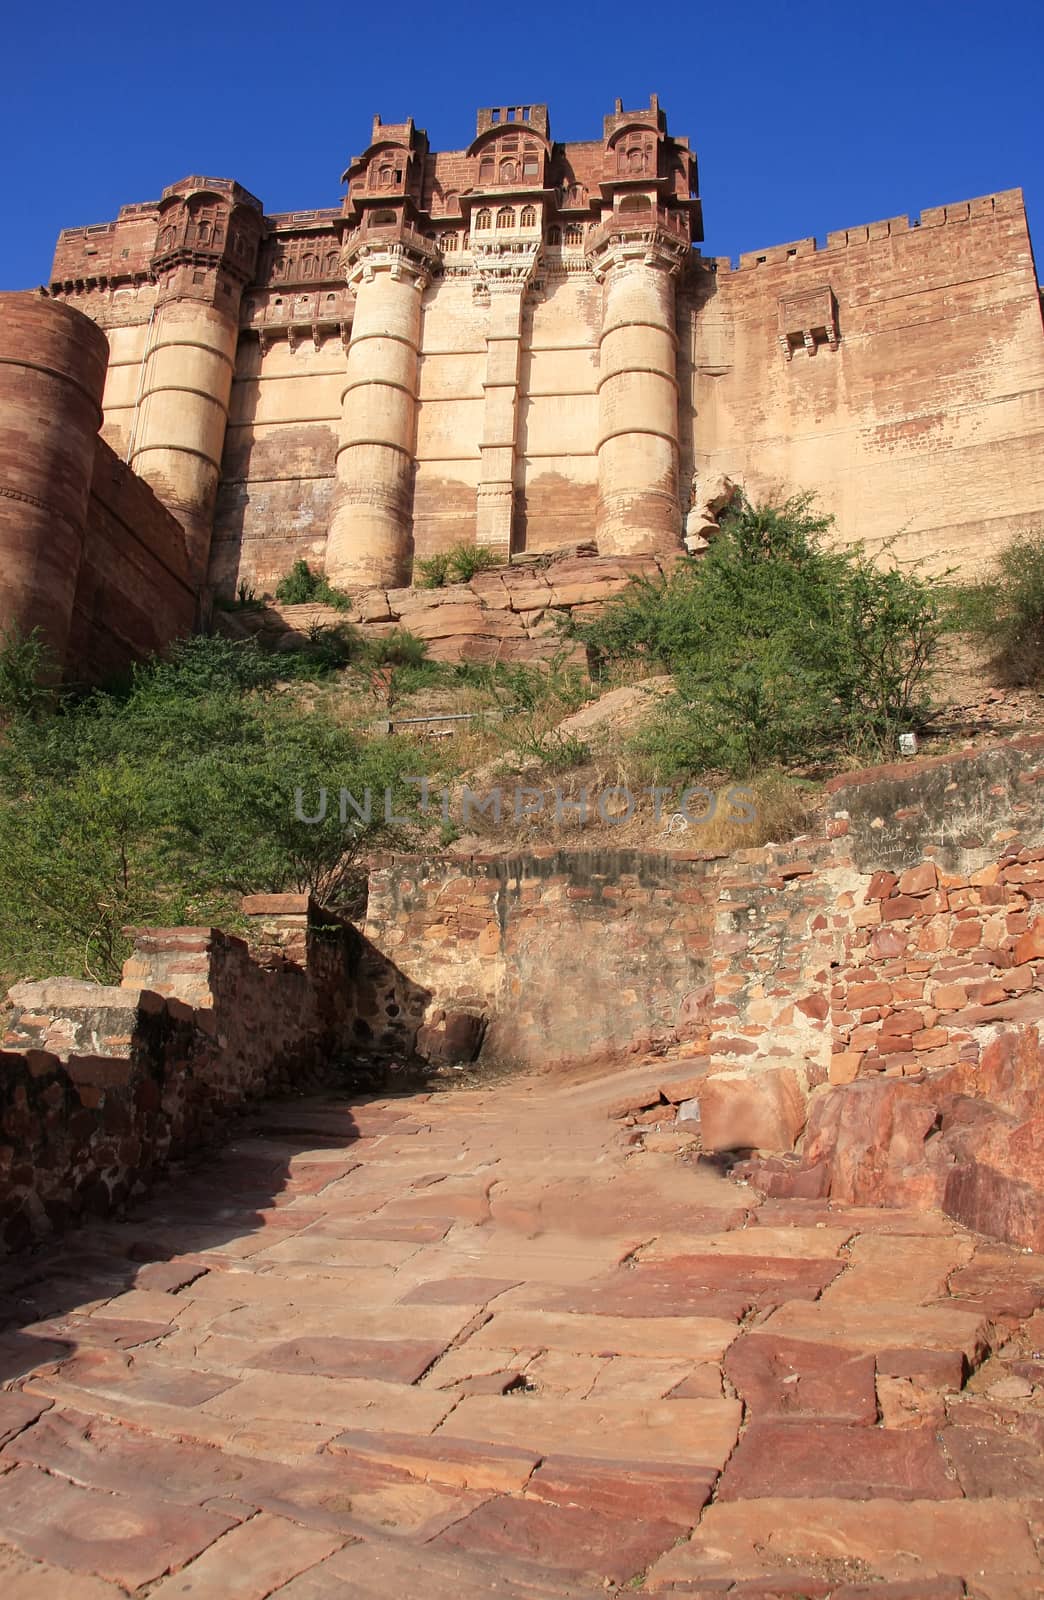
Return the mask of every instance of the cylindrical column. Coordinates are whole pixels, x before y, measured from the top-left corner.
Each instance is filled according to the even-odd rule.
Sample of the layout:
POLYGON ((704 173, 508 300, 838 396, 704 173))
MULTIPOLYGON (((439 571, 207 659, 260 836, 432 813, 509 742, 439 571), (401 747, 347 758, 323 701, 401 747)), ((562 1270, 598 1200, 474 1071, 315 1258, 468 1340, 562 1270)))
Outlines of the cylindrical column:
POLYGON ((159 305, 147 344, 141 390, 133 426, 130 465, 144 479, 184 526, 193 573, 202 581, 206 575, 238 334, 235 309, 225 312, 201 300, 171 299, 159 305))
POLYGON ((597 541, 599 552, 619 554, 652 553, 677 549, 681 538, 681 516, 678 491, 678 388, 676 370, 674 256, 652 248, 639 253, 613 252, 600 265, 605 277, 605 303, 600 348, 597 541))
POLYGON ((418 363, 421 332, 421 296, 428 278, 423 269, 393 248, 369 255, 348 275, 356 290, 356 306, 348 352, 337 463, 337 492, 328 538, 325 568, 328 579, 338 584, 392 587, 409 583, 412 565, 412 511, 415 459, 418 363))
POLYGON ((29 293, 0 293, 0 626, 27 634, 38 625, 61 667, 65 662, 72 612, 83 548, 109 346, 102 330, 78 311, 29 293))

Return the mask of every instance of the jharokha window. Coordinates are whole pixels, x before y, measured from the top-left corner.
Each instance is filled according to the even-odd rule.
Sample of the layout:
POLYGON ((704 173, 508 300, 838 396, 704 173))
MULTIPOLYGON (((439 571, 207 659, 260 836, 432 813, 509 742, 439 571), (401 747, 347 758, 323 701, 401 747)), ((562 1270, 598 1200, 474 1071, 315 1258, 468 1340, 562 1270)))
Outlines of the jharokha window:
POLYGON ((482 209, 477 214, 475 220, 475 230, 488 230, 491 226, 491 212, 487 209, 482 209))
POLYGON ((531 206, 527 206, 522 210, 520 218, 520 226, 523 228, 532 228, 536 226, 537 217, 535 208, 531 206))
POLYGON ((515 225, 515 212, 513 208, 509 207, 504 207, 499 210, 497 216, 497 229, 512 229, 515 225))

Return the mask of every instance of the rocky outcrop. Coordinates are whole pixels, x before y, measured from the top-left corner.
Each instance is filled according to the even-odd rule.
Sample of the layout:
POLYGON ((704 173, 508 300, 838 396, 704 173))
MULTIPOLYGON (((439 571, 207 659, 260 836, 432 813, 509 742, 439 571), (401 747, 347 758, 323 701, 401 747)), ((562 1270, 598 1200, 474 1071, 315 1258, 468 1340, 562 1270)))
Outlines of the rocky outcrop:
POLYGON ((519 663, 547 661, 563 653, 585 663, 584 650, 562 636, 561 625, 570 617, 589 618, 639 576, 654 577, 669 568, 674 556, 599 556, 593 545, 577 545, 539 556, 513 558, 511 564, 475 575, 470 582, 435 588, 372 589, 354 593, 348 614, 321 605, 268 605, 264 609, 217 613, 222 630, 234 636, 260 635, 277 648, 293 648, 317 625, 331 627, 349 621, 367 637, 401 629, 427 641, 431 660, 519 663))

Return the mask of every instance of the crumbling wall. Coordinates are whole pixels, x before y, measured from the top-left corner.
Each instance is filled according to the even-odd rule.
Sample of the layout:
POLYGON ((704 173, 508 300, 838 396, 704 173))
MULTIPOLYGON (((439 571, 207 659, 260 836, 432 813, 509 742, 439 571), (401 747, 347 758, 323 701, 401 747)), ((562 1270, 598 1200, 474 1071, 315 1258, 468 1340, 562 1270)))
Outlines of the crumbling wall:
POLYGON ((1044 739, 1035 736, 989 750, 845 775, 831 783, 833 813, 822 837, 800 841, 801 860, 770 846, 728 861, 719 877, 710 1072, 699 1092, 705 1149, 778 1152, 747 1170, 775 1194, 831 1195, 852 1203, 935 1203, 966 1224, 1036 1248, 1044 1238, 1044 1124, 1038 1111, 1041 1076, 1038 1025, 1044 1017, 1044 922, 1035 903, 1044 896, 1044 739))
POLYGON ((371 874, 366 936, 430 993, 427 1025, 442 1030, 458 1015, 471 1015, 489 1020, 482 1060, 552 1068, 611 1060, 696 1037, 705 1025, 710 976, 711 919, 705 857, 632 851, 570 852, 546 849, 508 858, 486 855, 449 859, 393 857, 371 874))
POLYGON ((120 988, 62 979, 19 984, 10 992, 14 1008, 0 1052, 0 1248, 13 1249, 86 1213, 99 1215, 119 1206, 166 1164, 214 1141, 230 1119, 256 1099, 320 1081, 351 1044, 357 953, 350 930, 330 922, 308 931, 303 965, 277 954, 255 961, 242 940, 205 928, 148 930, 139 935, 120 988))

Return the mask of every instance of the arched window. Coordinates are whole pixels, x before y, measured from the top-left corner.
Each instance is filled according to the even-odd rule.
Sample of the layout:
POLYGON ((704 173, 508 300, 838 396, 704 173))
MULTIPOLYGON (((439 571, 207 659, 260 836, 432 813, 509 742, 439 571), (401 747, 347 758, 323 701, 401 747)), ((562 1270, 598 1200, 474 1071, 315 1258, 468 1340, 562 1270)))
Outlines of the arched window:
POLYGON ((537 217, 535 208, 531 206, 527 206, 522 209, 520 220, 520 226, 523 228, 532 228, 536 226, 537 217))
POLYGON ((456 251, 458 247, 458 237, 456 233, 452 232, 448 232, 441 236, 440 244, 443 251, 456 251))
POLYGON ((562 233, 560 227, 554 226, 548 230, 547 240, 549 245, 554 246, 560 245, 562 240, 562 233))
POLYGON ((197 241, 201 244, 208 244, 210 241, 210 225, 206 222, 199 222, 197 229, 197 241))
POLYGON ((516 182, 518 170, 517 162, 513 159, 502 161, 500 168, 500 183, 516 182))
POLYGON ((499 210, 497 214, 496 225, 498 230, 503 229, 512 229, 515 225, 515 213, 513 208, 509 207, 504 207, 499 210))
POLYGON ((371 222, 373 226, 383 226, 394 225, 396 218, 394 211, 388 210, 379 210, 371 214, 371 222))
POLYGON ((644 172, 646 167, 646 153, 641 147, 631 147, 627 153, 628 169, 631 174, 640 174, 644 172))
POLYGON ((483 158, 480 163, 479 170, 479 181, 483 184, 492 183, 495 175, 495 164, 491 155, 483 158))
POLYGON ((388 189, 392 187, 394 175, 393 169, 391 165, 383 165, 379 170, 378 179, 379 187, 383 189, 388 189))
POLYGON ((628 195, 621 200, 619 207, 620 213, 635 213, 649 211, 651 207, 651 201, 647 196, 637 195, 628 195))
POLYGON ((475 220, 475 226, 476 230, 488 230, 491 226, 491 212, 487 209, 482 209, 477 214, 475 220))
POLYGON ((566 246, 580 246, 583 242, 583 231, 581 227, 575 225, 571 225, 565 229, 564 240, 566 246))
POLYGON ((301 262, 301 276, 307 278, 315 276, 319 259, 313 254, 309 253, 304 255, 301 262))
POLYGON ((324 264, 324 271, 327 276, 335 274, 337 270, 338 260, 338 255, 336 251, 332 251, 327 253, 324 264))

